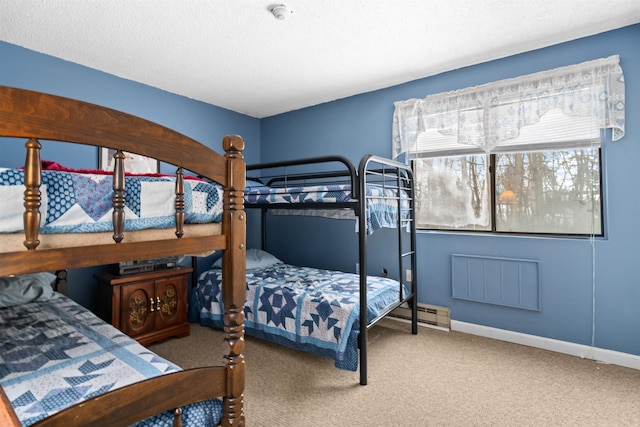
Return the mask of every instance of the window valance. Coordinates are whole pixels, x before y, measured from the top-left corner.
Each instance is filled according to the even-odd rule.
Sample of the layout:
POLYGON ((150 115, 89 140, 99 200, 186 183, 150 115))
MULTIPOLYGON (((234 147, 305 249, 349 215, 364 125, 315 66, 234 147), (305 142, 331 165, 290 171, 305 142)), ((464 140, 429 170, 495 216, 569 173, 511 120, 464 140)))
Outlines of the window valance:
POLYGON ((518 137, 522 127, 539 123, 540 119, 550 110, 561 110, 565 115, 588 117, 601 128, 612 128, 612 141, 618 140, 624 136, 625 122, 625 106, 624 77, 619 62, 619 56, 610 57, 455 91, 431 95, 423 99, 411 99, 394 103, 395 109, 393 120, 393 157, 397 158, 415 147, 420 134, 428 130, 436 130, 443 135, 456 137, 457 143, 478 147, 487 152, 518 137))

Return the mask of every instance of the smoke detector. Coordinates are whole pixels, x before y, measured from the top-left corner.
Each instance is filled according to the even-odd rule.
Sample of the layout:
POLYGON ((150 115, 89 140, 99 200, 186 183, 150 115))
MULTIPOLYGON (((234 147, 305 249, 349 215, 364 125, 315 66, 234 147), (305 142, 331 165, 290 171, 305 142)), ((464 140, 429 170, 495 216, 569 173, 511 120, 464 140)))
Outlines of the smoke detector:
POLYGON ((287 18, 292 12, 286 5, 282 4, 281 5, 277 5, 271 8, 271 12, 275 18, 279 20, 283 20, 287 18))

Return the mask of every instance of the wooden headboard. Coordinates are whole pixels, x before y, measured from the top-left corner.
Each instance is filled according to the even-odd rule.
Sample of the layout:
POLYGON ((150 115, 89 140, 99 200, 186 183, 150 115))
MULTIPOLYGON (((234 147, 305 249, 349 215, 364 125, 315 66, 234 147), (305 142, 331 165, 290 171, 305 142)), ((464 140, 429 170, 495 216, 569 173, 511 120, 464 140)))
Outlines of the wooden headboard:
MULTIPOLYGON (((214 376, 221 383, 216 387, 224 391, 224 425, 244 425, 243 401, 244 379, 244 315, 246 260, 245 246, 246 234, 243 194, 245 183, 244 142, 240 136, 226 136, 221 144, 226 154, 222 155, 202 144, 168 128, 128 114, 85 102, 22 89, 0 86, 0 143, 21 144, 25 145, 24 248, 7 252, 0 250, 0 276, 102 265, 137 259, 148 259, 176 255, 193 254, 223 250, 223 291, 226 316, 224 347, 224 365, 214 376), (216 234, 192 237, 182 234, 178 224, 175 236, 159 241, 130 241, 117 223, 122 222, 121 193, 124 180, 124 167, 121 159, 116 159, 114 174, 114 242, 78 247, 39 248, 41 162, 39 149, 50 140, 103 147, 135 153, 177 166, 176 176, 180 178, 183 172, 187 171, 218 183, 224 188, 224 206, 221 231, 216 234)), ((178 216, 182 200, 178 183, 176 189, 176 211, 178 216)), ((0 399, 0 420, 6 419, 1 410, 6 399, 0 399)))

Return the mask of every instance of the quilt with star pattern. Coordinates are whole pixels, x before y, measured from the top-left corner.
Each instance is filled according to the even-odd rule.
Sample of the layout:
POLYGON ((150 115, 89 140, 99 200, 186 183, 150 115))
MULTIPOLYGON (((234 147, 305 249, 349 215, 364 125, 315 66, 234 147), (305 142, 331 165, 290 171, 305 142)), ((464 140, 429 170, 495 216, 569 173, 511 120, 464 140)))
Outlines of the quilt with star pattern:
MULTIPOLYGON (((112 213, 113 175, 44 170, 42 174, 41 233, 99 232, 112 231, 112 213)), ((170 176, 125 176, 125 231, 153 228, 175 228, 175 178, 170 176)), ((202 223, 221 222, 223 208, 222 203, 223 190, 221 186, 194 179, 185 179, 185 223, 202 223)), ((0 232, 10 233, 23 231, 23 216, 24 170, 0 168, 0 200, 4 200, 0 207, 0 232)))
MULTIPOLYGON (((295 266, 283 263, 277 263, 268 267, 247 270, 247 298, 245 306, 245 332, 250 335, 302 350, 333 358, 337 368, 356 372, 358 365, 359 297, 359 275, 315 268, 295 266)), ((222 274, 220 269, 212 269, 200 275, 197 287, 191 295, 190 321, 219 328, 223 327, 223 306, 221 294, 221 282, 222 274)), ((400 299, 400 283, 388 278, 368 276, 368 320, 374 320, 384 309, 400 299)))
MULTIPOLYGON (((0 382, 23 426, 28 426, 67 407, 96 395, 148 378, 180 370, 178 366, 158 356, 72 300, 60 294, 56 294, 53 299, 33 302, 0 309, 0 382)), ((222 417, 222 403, 220 398, 186 406, 183 410, 183 422, 186 427, 216 426, 222 417)), ((172 427, 172 414, 167 412, 140 422, 136 427, 172 427)))
MULTIPOLYGON (((357 202, 352 196, 351 186, 347 184, 333 184, 310 186, 270 187, 255 184, 251 185, 249 180, 245 193, 245 201, 246 205, 291 204, 329 204, 322 211, 321 216, 336 218, 346 218, 343 211, 329 208, 331 203, 350 202, 357 202)), ((366 185, 366 207, 364 217, 367 233, 369 235, 381 228, 397 228, 399 211, 402 219, 407 219, 410 215, 408 197, 406 193, 401 193, 402 202, 399 210, 397 198, 398 190, 391 188, 386 188, 379 185, 366 185)), ((297 215, 315 215, 313 210, 288 210, 288 214, 297 215)))

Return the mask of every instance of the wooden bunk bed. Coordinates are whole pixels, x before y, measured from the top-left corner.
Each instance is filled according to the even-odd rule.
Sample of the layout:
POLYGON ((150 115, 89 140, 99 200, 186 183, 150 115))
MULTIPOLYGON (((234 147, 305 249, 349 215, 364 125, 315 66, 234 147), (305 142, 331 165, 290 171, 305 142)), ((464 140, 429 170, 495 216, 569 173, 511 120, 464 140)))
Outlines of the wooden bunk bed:
MULTIPOLYGON (((367 330, 403 303, 412 310, 412 333, 417 334, 417 288, 413 174, 408 166, 378 156, 366 155, 361 159, 358 169, 346 158, 338 156, 303 159, 247 166, 248 176, 244 207, 262 210, 262 250, 267 240, 269 212, 288 215, 310 215, 344 219, 358 219, 358 258, 360 270, 357 274, 293 266, 284 263, 266 252, 258 251, 254 256, 248 251, 247 267, 248 299, 245 314, 245 329, 247 334, 333 358, 337 368, 360 372, 360 384, 367 385, 367 330), (367 251, 368 236, 383 227, 395 228, 397 241, 387 247, 396 247, 397 280, 369 275, 367 251)), ((191 305, 198 308, 190 313, 190 320, 220 328, 224 307, 218 303, 219 283, 224 273, 213 269, 200 275, 196 292, 197 299, 191 305)))
MULTIPOLYGON (((179 255, 202 254, 222 250, 224 280, 225 332, 223 350, 224 365, 154 375, 150 378, 90 397, 39 421, 37 426, 126 426, 166 411, 171 412, 174 425, 181 425, 180 414, 192 404, 214 398, 222 398, 220 424, 224 426, 244 426, 243 394, 245 378, 243 312, 245 297, 245 216, 243 204, 243 192, 245 184, 244 143, 240 136, 228 136, 223 139, 224 156, 189 138, 165 127, 121 112, 76 100, 15 88, 0 86, 0 136, 5 144, 25 143, 26 161, 23 170, 6 172, 24 180, 19 201, 24 204, 23 225, 20 233, 0 233, 0 279, 23 278, 52 271, 179 255), (113 184, 111 233, 43 233, 46 211, 43 199, 52 200, 41 185, 47 173, 41 168, 40 149, 49 140, 116 149, 116 164, 111 180, 113 184), (124 174, 123 151, 139 154, 178 166, 174 181, 175 218, 173 230, 128 230, 126 191, 129 178, 124 174), (187 224, 190 185, 184 177, 185 171, 204 177, 219 185, 222 196, 220 220, 216 223, 187 224)), ((138 344, 63 295, 56 295, 46 301, 33 301, 24 305, 26 311, 52 313, 59 309, 48 302, 71 307, 70 311, 80 316, 76 322, 83 327, 94 325, 108 336, 121 352, 138 344)), ((4 387, 15 378, 10 375, 6 382, 0 377, 0 426, 22 426, 4 387)), ((146 357, 157 358, 140 346, 146 357)), ((0 365, 2 375, 8 372, 7 365, 0 365)), ((5 339, 10 332, 2 330, 5 339)), ((47 321, 56 322, 51 316, 47 321)))

